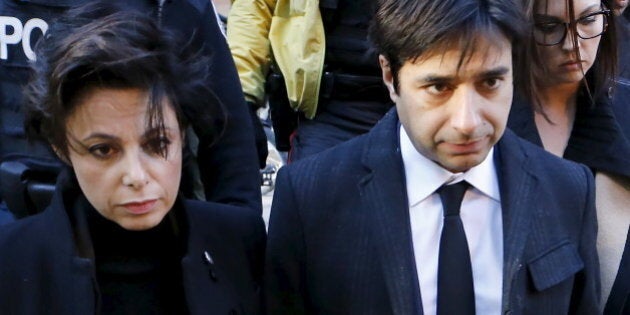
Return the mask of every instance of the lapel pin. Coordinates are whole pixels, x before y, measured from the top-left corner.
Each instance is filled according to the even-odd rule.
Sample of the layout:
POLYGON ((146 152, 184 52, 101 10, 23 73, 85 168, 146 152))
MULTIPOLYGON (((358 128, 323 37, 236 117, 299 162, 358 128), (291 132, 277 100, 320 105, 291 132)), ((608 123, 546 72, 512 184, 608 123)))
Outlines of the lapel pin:
POLYGON ((204 251, 204 261, 205 263, 208 267, 209 271, 209 275, 211 279, 215 282, 217 282, 218 279, 214 270, 214 261, 208 251, 204 251))

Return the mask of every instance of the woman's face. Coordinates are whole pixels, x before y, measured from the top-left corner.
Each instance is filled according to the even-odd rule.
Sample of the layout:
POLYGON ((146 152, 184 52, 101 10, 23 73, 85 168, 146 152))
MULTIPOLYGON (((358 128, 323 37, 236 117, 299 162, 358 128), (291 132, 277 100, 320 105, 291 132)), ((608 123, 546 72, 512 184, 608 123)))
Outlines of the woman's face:
POLYGON ((579 51, 579 57, 576 51, 573 40, 576 35, 572 27, 567 30, 565 25, 558 23, 566 23, 570 22, 568 5, 565 0, 537 0, 534 12, 535 29, 534 33, 537 43, 540 59, 546 70, 544 79, 546 84, 550 86, 562 84, 577 84, 582 80, 583 76, 592 66, 597 56, 601 36, 592 36, 602 31, 606 18, 601 14, 593 14, 601 11, 601 0, 573 0, 575 17, 577 30, 582 37, 594 37, 586 40, 577 35, 577 44, 579 51), (546 40, 548 45, 558 41, 554 38, 560 39, 565 30, 566 34, 558 44, 546 46, 539 44, 546 40))
POLYGON ((180 182, 182 163, 182 134, 174 111, 168 103, 164 101, 162 110, 165 129, 165 134, 161 135, 157 130, 147 130, 147 120, 148 96, 145 91, 137 89, 101 89, 95 88, 86 92, 79 100, 74 111, 68 118, 66 123, 69 147, 69 161, 75 172, 80 186, 87 199, 101 215, 128 230, 147 230, 159 224, 172 207, 177 196, 180 182), (162 155, 160 148, 167 148, 167 155, 162 155))
POLYGON ((611 3, 613 3, 613 8, 615 12, 615 14, 619 15, 623 14, 624 11, 627 7, 629 3, 629 1, 627 0, 615 0, 611 3))

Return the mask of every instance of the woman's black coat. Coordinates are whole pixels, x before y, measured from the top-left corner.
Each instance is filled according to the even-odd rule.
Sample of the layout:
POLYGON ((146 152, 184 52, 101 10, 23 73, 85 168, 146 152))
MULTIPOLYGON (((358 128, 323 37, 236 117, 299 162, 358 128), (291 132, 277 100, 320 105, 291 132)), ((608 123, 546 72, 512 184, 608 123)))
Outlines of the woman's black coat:
MULTIPOLYGON (((7 225, 0 229, 0 314, 98 314, 99 295, 95 275, 94 261, 82 252, 81 232, 76 227, 76 218, 69 209, 80 191, 68 171, 60 180, 51 206, 43 213, 7 225)), ((260 306, 259 287, 262 274, 265 239, 264 224, 261 217, 248 210, 220 204, 186 200, 178 201, 183 208, 187 223, 187 249, 181 262, 184 291, 188 309, 191 314, 258 314, 260 306)))

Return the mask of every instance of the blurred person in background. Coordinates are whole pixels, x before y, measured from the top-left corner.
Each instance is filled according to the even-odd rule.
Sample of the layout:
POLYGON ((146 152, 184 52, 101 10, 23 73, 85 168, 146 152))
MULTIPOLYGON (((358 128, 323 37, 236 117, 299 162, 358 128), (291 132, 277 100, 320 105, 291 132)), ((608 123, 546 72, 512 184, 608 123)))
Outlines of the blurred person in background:
POLYGON ((289 161, 295 161, 324 150, 368 131, 393 106, 381 81, 377 54, 367 37, 369 24, 374 16, 375 0, 308 0, 301 2, 285 0, 235 0, 230 11, 228 22, 228 42, 237 67, 240 79, 247 102, 252 110, 263 107, 268 99, 277 148, 283 151, 289 150, 289 161))

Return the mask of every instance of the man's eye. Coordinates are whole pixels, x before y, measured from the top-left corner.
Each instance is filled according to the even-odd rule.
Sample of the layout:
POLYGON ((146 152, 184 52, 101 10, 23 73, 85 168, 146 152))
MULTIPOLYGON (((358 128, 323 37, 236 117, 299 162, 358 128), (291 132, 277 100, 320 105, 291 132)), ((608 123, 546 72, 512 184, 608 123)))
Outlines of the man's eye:
POLYGON ((429 93, 431 94, 438 95, 448 92, 450 89, 449 85, 441 83, 438 83, 431 85, 426 88, 429 93))
POLYGON ((88 150, 92 155, 100 159, 104 159, 107 158, 115 153, 115 149, 110 145, 106 144, 99 144, 88 147, 88 150))
POLYGON ((497 89, 500 85, 502 80, 498 78, 490 78, 483 81, 484 85, 487 89, 491 89, 492 90, 497 89))

